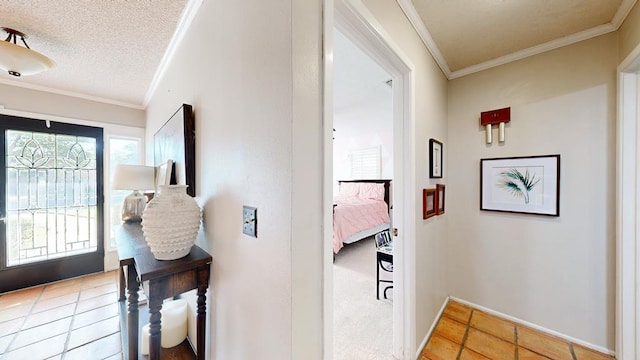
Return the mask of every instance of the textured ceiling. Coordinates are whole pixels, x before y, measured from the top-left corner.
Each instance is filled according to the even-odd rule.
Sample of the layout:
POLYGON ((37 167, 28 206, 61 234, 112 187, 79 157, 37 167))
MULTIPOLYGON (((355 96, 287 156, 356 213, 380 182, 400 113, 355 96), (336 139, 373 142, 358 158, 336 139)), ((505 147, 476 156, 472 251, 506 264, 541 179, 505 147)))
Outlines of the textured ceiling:
MULTIPOLYGON (((63 1, 43 0, 2 0, 0 8, 0 26, 13 28, 29 34, 28 43, 33 49, 46 55, 57 63, 57 67, 43 73, 18 79, 0 72, 0 83, 30 87, 105 101, 144 109, 147 95, 172 38, 191 5, 203 0, 67 0, 63 1)), ((396 0, 410 19, 447 76, 453 78, 499 64, 496 59, 506 59, 502 63, 533 54, 530 49, 537 48, 539 52, 563 45, 617 29, 637 0, 396 0)))
MULTIPOLYGON (((427 30, 442 58, 446 64, 441 64, 445 71, 455 72, 539 46, 542 51, 553 48, 551 43, 560 39, 569 39, 560 44, 564 45, 616 30, 637 0, 481 0, 398 0, 418 31, 421 25, 427 30), (417 20, 411 16, 413 11, 419 16, 417 20)), ((424 39, 429 36, 421 35, 424 39)))
POLYGON ((58 64, 55 68, 39 74, 17 79, 3 72, 0 76, 0 82, 12 84, 20 83, 114 101, 141 107, 146 94, 180 20, 188 0, 100 0, 96 1, 78 0, 52 1, 46 0, 2 0, 0 8, 0 26, 13 28, 29 35, 27 42, 31 48, 49 57, 58 64))

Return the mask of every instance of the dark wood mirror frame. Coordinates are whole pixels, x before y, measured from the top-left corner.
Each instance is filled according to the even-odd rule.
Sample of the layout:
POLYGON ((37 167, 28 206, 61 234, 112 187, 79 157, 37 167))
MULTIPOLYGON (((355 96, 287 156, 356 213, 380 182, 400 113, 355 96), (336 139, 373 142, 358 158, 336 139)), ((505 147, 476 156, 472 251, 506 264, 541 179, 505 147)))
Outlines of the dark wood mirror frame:
POLYGON ((174 162, 171 178, 171 184, 181 184, 188 185, 187 192, 190 196, 196 196, 195 155, 195 120, 193 114, 192 106, 184 103, 154 135, 154 164, 157 168, 161 163, 171 160, 174 162))

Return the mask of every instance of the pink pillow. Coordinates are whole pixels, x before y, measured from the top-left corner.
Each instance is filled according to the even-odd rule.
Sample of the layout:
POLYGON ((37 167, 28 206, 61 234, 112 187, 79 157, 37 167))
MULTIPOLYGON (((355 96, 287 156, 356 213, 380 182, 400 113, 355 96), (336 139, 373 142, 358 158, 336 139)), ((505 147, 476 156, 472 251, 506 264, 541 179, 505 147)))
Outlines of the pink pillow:
POLYGON ((342 195, 359 197, 360 188, 359 183, 344 182, 340 184, 339 192, 341 196, 342 195))
POLYGON ((372 183, 361 183, 360 186, 359 196, 360 198, 384 201, 384 195, 385 193, 384 184, 372 183))

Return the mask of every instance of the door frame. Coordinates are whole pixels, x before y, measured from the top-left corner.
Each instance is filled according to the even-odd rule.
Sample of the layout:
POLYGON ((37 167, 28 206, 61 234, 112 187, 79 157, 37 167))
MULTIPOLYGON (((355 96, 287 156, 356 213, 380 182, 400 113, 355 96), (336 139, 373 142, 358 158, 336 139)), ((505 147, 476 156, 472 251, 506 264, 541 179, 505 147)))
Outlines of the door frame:
POLYGON ((106 123, 98 121, 75 118, 20 110, 10 109, 0 105, 0 114, 12 116, 30 118, 47 122, 56 122, 97 127, 103 128, 103 134, 104 146, 103 153, 104 161, 103 165, 104 181, 104 207, 105 211, 104 222, 104 271, 108 271, 117 269, 119 265, 117 250, 115 247, 110 246, 111 232, 112 225, 108 214, 110 207, 110 186, 106 186, 110 181, 112 175, 109 170, 110 166, 110 161, 109 157, 110 149, 108 138, 112 136, 123 137, 133 137, 141 140, 140 154, 141 164, 144 164, 145 158, 145 140, 144 129, 139 127, 114 123, 106 123))
POLYGON ((333 30, 334 24, 347 37, 391 75, 393 82, 394 164, 393 195, 395 199, 393 208, 394 226, 399 228, 399 237, 395 238, 394 249, 395 265, 393 276, 394 285, 393 326, 393 357, 400 359, 414 359, 416 355, 415 314, 416 316, 415 253, 415 223, 413 214, 416 207, 415 186, 415 77, 413 64, 364 4, 359 0, 324 0, 324 57, 324 179, 325 206, 324 219, 324 337, 324 359, 333 358, 333 276, 332 261, 333 257, 332 242, 332 213, 333 173, 332 166, 333 152, 332 148, 333 110, 333 30))
MULTIPOLYGON (((62 122, 52 122, 36 118, 4 114, 0 114, 3 121, 12 123, 1 128, 12 130, 90 137, 96 139, 96 224, 97 248, 95 252, 82 253, 74 255, 60 257, 6 267, 6 247, 0 248, 0 272, 3 278, 9 278, 13 280, 9 283, 3 282, 0 292, 11 291, 55 281, 103 271, 105 250, 104 245, 104 164, 103 160, 104 138, 104 128, 88 125, 73 124, 62 122)), ((6 159, 0 157, 0 183, 6 183, 6 159)), ((0 213, 4 219, 8 217, 4 212, 6 204, 3 197, 0 201, 0 213)), ((0 224, 0 232, 4 233, 6 229, 6 220, 0 224)), ((4 138, 4 132, 0 131, 2 137, 4 138)))
POLYGON ((640 221, 640 118, 640 44, 622 61, 617 70, 618 86, 617 131, 617 151, 616 238, 616 354, 618 359, 631 359, 640 358, 640 297, 637 286, 640 281, 640 233, 637 225, 640 221))

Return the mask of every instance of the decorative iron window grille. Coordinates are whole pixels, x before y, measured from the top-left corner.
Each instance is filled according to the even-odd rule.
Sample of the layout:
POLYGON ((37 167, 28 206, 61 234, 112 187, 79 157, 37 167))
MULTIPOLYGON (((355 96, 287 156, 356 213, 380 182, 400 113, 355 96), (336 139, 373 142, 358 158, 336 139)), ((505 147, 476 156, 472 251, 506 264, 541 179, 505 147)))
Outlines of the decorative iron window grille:
POLYGON ((11 266, 96 251, 98 247, 97 220, 97 183, 96 140, 90 137, 10 130, 6 131, 6 159, 7 191, 6 195, 7 223, 7 266, 11 266))

